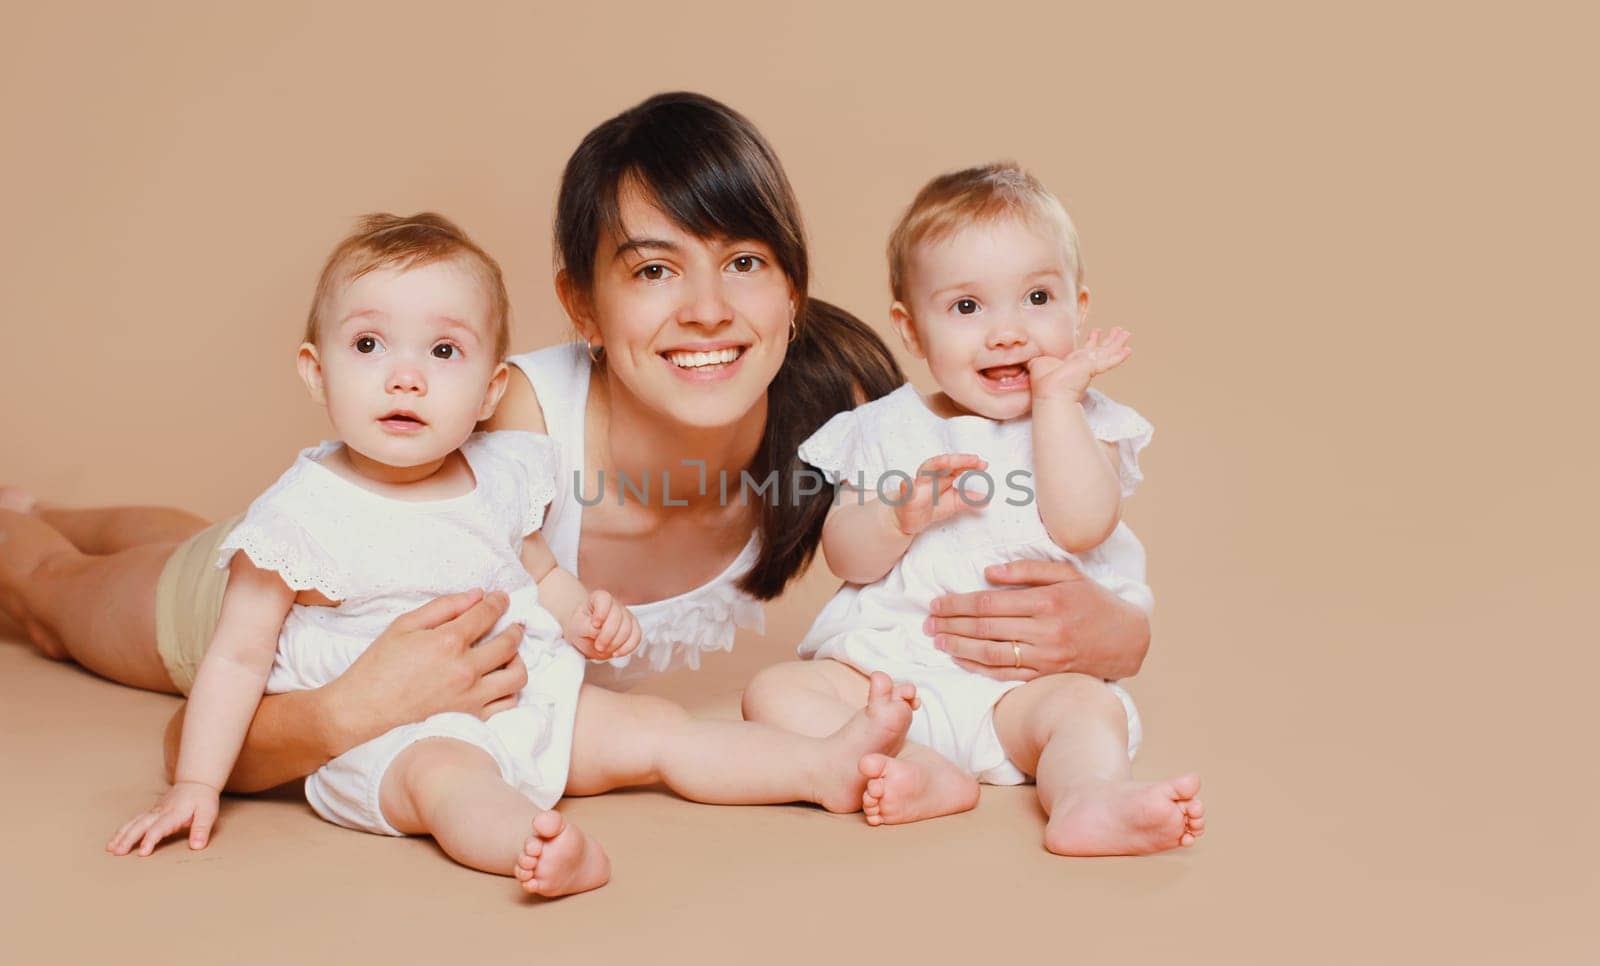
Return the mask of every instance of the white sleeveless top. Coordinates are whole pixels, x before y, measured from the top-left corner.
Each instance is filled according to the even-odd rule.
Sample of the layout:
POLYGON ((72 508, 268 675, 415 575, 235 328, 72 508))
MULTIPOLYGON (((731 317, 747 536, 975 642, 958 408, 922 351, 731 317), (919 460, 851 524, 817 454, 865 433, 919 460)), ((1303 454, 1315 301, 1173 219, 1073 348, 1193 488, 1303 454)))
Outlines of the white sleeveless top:
MULTIPOLYGON (((588 680, 604 686, 629 685, 650 673, 682 667, 698 669, 703 651, 731 651, 737 629, 744 628, 764 633, 764 611, 759 600, 737 589, 736 582, 752 567, 759 553, 758 533, 753 533, 743 549, 720 575, 700 586, 663 600, 629 605, 641 624, 642 640, 635 652, 602 665, 591 664, 588 680)), ((582 579, 577 567, 583 505, 577 498, 580 481, 585 495, 596 493, 599 481, 579 480, 584 464, 584 429, 591 365, 584 343, 571 343, 511 357, 506 360, 526 374, 543 411, 547 434, 558 443, 561 455, 555 496, 544 517, 543 534, 558 564, 582 579)))

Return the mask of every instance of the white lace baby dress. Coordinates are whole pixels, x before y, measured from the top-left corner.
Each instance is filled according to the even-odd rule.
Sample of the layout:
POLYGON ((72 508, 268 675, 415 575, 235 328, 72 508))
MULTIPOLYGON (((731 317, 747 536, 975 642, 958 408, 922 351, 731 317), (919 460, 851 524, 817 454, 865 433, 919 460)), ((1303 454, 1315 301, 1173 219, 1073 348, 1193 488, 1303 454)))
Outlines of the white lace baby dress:
POLYGON ((483 747, 497 760, 508 781, 545 808, 561 797, 568 771, 572 726, 585 660, 562 639, 561 622, 539 603, 538 589, 519 558, 524 537, 538 530, 554 490, 559 455, 554 441, 539 433, 501 432, 473 434, 460 448, 476 480, 470 493, 427 502, 398 500, 369 491, 323 465, 343 444, 331 441, 305 450, 279 480, 251 505, 242 522, 222 543, 217 565, 225 568, 234 552, 244 552, 256 566, 276 572, 293 590, 316 590, 338 606, 293 606, 280 633, 276 658, 266 687, 269 693, 321 687, 340 675, 397 617, 444 594, 475 588, 507 591, 512 602, 500 626, 521 621, 527 629, 519 651, 530 676, 516 707, 482 722, 467 714, 443 715, 397 729, 340 757, 307 780, 307 796, 320 813, 338 823, 393 833, 377 808, 377 785, 390 760, 408 744, 429 736, 455 737, 483 747))
MULTIPOLYGON (((929 745, 980 776, 995 772, 1006 761, 989 719, 995 701, 1018 682, 1000 682, 961 669, 922 629, 934 597, 992 588, 983 572, 987 566, 1022 560, 1072 561, 1090 578, 1148 612, 1154 603, 1145 581, 1145 553, 1138 539, 1124 522, 1098 547, 1074 556, 1051 541, 1034 500, 1032 419, 1029 415, 1001 422, 977 416, 940 417, 932 411, 914 386, 908 384, 883 397, 833 417, 799 447, 800 457, 835 484, 842 482, 896 499, 900 479, 914 478, 924 460, 945 453, 973 453, 988 461, 984 477, 971 477, 966 487, 975 502, 992 493, 985 507, 964 510, 919 534, 889 574, 869 585, 845 584, 822 610, 797 649, 803 658, 834 658, 867 673, 876 669, 917 685, 925 706, 914 719, 912 740, 929 745)), ((1082 403, 1087 421, 1097 439, 1117 443, 1122 494, 1127 497, 1142 478, 1136 457, 1153 435, 1153 427, 1137 412, 1092 389, 1082 403)), ((1130 753, 1137 742, 1137 717, 1127 693, 1116 690, 1129 713, 1130 753)), ((1005 784, 1022 778, 1008 765, 1004 778, 986 779, 1005 784)), ((960 499, 954 490, 942 499, 960 499)), ((841 490, 840 500, 856 498, 841 490)))

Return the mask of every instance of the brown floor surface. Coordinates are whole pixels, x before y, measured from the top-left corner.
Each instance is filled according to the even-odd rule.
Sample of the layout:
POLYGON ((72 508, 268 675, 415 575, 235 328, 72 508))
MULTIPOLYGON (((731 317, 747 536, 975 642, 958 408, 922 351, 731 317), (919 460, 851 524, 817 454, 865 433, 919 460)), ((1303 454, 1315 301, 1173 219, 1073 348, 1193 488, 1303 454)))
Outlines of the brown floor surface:
MULTIPOLYGON (((0 758, 9 777, 0 823, 9 833, 0 933, 25 962, 86 962, 115 948, 136 962, 529 962, 552 954, 613 963, 633 955, 664 962, 980 961, 997 953, 1041 951, 1085 961, 1204 962, 1499 961, 1578 962, 1595 948, 1574 926, 1594 899, 1592 834, 1571 828, 1560 780, 1509 793, 1425 733, 1439 730, 1416 718, 1409 734, 1385 734, 1375 701, 1408 699, 1409 684, 1321 699, 1273 673, 1209 682, 1182 661, 1152 661, 1151 686, 1136 686, 1151 734, 1136 769, 1152 776, 1190 765, 1204 770, 1211 831, 1194 849, 1150 858, 1070 860, 1049 856, 1038 843, 1041 818, 1028 788, 989 788, 976 812, 912 827, 880 829, 807 807, 727 808, 687 804, 655 790, 570 801, 563 808, 602 839, 615 860, 615 881, 600 892, 553 902, 526 901, 509 881, 457 868, 425 840, 398 841, 341 830, 316 819, 293 786, 257 799, 229 798, 214 844, 200 855, 170 844, 148 859, 108 857, 100 847, 115 825, 162 788, 156 738, 176 699, 115 686, 7 643, 0 646, 0 758)), ((736 713, 733 680, 750 660, 729 659, 697 676, 680 674, 654 687, 715 715, 736 713)), ((1517 688, 1481 708, 1486 715, 1526 707, 1531 691, 1517 688)))

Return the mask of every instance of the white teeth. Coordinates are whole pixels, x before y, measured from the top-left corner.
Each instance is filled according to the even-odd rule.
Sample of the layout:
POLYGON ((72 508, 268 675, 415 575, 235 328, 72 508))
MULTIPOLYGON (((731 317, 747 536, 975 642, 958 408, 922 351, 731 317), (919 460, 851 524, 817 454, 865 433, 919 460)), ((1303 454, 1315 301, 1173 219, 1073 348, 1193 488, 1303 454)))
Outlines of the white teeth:
POLYGON ((666 353, 667 360, 677 366, 684 368, 693 368, 730 363, 737 359, 743 350, 736 346, 723 349, 705 352, 690 352, 678 351, 666 353))

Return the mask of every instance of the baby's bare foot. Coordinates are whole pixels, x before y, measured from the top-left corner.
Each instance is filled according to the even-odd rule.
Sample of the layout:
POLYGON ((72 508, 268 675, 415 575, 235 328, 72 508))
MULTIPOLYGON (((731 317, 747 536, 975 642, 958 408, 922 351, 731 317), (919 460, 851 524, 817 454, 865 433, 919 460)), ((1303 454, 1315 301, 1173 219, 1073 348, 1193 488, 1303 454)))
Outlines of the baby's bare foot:
POLYGON ((0 486, 0 509, 26 514, 32 512, 36 504, 36 500, 32 493, 20 487, 10 486, 0 486))
POLYGON ((1075 791, 1053 809, 1045 833, 1045 846, 1055 854, 1077 856, 1150 854, 1192 844, 1204 831, 1203 805, 1196 796, 1201 785, 1198 775, 1190 774, 1154 784, 1130 781, 1114 782, 1075 791))
POLYGON ((966 811, 976 806, 980 791, 977 779, 946 759, 930 753, 906 758, 896 758, 881 754, 871 754, 861 758, 858 768, 867 779, 862 798, 862 807, 868 824, 873 826, 908 823, 966 811))
POLYGON ((864 755, 876 753, 895 754, 903 746, 917 702, 915 687, 909 684, 896 685, 889 676, 875 671, 869 678, 869 693, 866 706, 827 739, 815 785, 814 800, 830 812, 845 813, 860 810, 866 779, 856 765, 864 755))
POLYGON ((527 839, 514 867, 514 875, 526 892, 547 897, 555 897, 592 890, 605 884, 609 879, 610 867, 608 857, 598 843, 576 826, 566 824, 563 817, 556 811, 544 811, 533 820, 533 834, 527 839))

